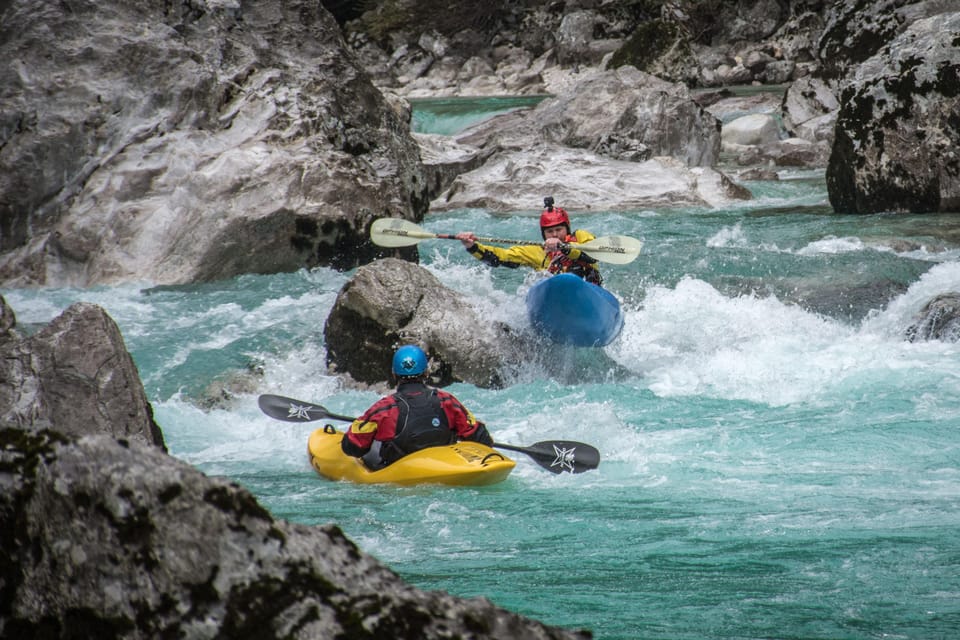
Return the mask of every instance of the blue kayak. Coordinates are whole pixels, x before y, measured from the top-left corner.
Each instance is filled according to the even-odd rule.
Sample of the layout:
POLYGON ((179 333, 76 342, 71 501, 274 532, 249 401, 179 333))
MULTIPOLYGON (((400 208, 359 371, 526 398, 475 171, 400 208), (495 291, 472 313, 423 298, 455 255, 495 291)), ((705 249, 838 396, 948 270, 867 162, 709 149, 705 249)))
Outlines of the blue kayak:
POLYGON ((623 326, 624 320, 618 300, 609 292, 572 274, 558 274, 535 283, 529 290, 526 300, 529 319, 534 328, 555 342, 577 346, 598 347, 607 345, 618 336, 623 326))

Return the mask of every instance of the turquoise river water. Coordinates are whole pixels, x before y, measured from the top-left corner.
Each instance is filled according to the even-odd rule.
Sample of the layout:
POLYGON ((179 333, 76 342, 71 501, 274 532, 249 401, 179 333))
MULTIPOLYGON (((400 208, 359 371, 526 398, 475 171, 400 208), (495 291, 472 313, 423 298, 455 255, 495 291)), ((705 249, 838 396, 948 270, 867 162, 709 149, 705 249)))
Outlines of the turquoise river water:
MULTIPOLYGON (((953 216, 843 216, 830 211, 822 172, 785 171, 778 182, 746 182, 756 197, 733 208, 612 211, 574 215, 574 223, 599 235, 626 234, 644 239, 644 250, 634 264, 604 268, 608 288, 622 299, 627 321, 621 337, 603 350, 553 348, 515 370, 506 388, 492 390, 461 383, 450 388, 488 424, 497 440, 517 444, 557 438, 590 442, 602 452, 599 470, 578 475, 553 476, 517 453, 518 467, 503 484, 482 488, 360 486, 324 481, 311 470, 304 451, 311 425, 275 422, 257 410, 256 394, 276 393, 314 401, 337 413, 358 413, 378 397, 377 391, 352 389, 326 373, 323 324, 338 292, 352 275, 323 268, 284 275, 243 277, 201 286, 152 288, 146 283, 91 289, 5 290, 4 294, 26 328, 47 322, 77 299, 101 304, 118 321, 173 455, 212 475, 228 476, 250 489, 276 517, 309 524, 338 523, 353 540, 419 588, 479 597, 553 625, 590 628, 598 639, 851 639, 960 637, 960 345, 946 341, 910 342, 903 337, 921 306, 937 293, 960 289, 960 249, 937 239, 957 221, 953 216), (257 387, 227 408, 199 409, 206 387, 240 369, 263 371, 257 387)), ((493 319, 524 329, 522 298, 530 273, 485 268, 453 242, 422 242, 421 263, 493 319)), ((493 237, 535 237, 540 194, 532 194, 530 211, 505 216, 474 209, 429 216, 423 226, 436 233, 470 229, 493 237)))

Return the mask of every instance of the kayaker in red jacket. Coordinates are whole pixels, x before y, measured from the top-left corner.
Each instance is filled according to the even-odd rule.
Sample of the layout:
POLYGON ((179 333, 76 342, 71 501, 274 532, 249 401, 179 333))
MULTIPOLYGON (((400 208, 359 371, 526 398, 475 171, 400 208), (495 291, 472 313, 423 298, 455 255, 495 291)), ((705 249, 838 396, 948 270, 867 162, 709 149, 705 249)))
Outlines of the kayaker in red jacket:
POLYGON ((544 241, 543 245, 517 245, 506 248, 485 245, 477 242, 474 232, 460 232, 456 236, 471 255, 492 266, 503 266, 513 268, 528 266, 538 270, 547 270, 551 273, 573 273, 596 285, 602 285, 602 278, 597 267, 597 261, 586 253, 577 248, 575 243, 582 243, 595 239, 595 235, 580 229, 572 232, 569 216, 563 208, 554 206, 554 198, 547 196, 544 200, 544 209, 540 217, 540 229, 544 241))
POLYGON ((386 466, 406 455, 427 447, 451 444, 459 440, 470 440, 493 446, 493 440, 486 428, 459 400, 450 393, 425 385, 428 360, 423 350, 413 344, 398 348, 393 357, 392 370, 398 381, 397 391, 391 395, 380 399, 350 425, 340 444, 345 454, 363 458, 368 467, 377 468, 386 466))

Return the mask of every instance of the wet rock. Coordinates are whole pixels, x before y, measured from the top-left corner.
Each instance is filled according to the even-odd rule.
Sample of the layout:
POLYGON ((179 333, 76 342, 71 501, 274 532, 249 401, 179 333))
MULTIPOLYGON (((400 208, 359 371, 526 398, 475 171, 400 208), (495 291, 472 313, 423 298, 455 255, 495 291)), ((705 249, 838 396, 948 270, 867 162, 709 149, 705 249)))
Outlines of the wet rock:
POLYGON ((587 640, 592 634, 550 627, 498 608, 484 598, 461 599, 442 592, 417 590, 356 546, 335 526, 311 527, 275 520, 248 491, 223 479, 210 478, 152 446, 97 435, 76 439, 51 431, 30 432, 0 427, 0 570, 5 586, 0 592, 0 635, 6 638, 238 638, 285 639, 414 637, 428 639, 463 637, 494 640, 587 640))
POLYGON ((32 336, 0 341, 0 422, 27 430, 53 429, 70 434, 104 433, 130 441, 139 441, 165 449, 162 432, 154 420, 151 406, 147 399, 136 367, 126 348, 118 327, 102 308, 88 303, 76 303, 32 336))
POLYGON ((960 338, 960 292, 950 292, 939 295, 928 302, 919 312, 914 323, 906 331, 906 338, 911 342, 931 340, 939 340, 949 342, 957 342, 960 338))
POLYGON ((392 354, 400 344, 414 343, 420 345, 431 359, 431 383, 442 386, 461 380, 482 387, 498 387, 511 367, 524 361, 523 353, 533 348, 532 344, 505 326, 482 317, 461 295, 444 286, 426 269, 402 260, 386 258, 362 267, 340 292, 327 319, 324 331, 328 365, 337 373, 346 374, 360 382, 371 384, 389 380, 392 354))

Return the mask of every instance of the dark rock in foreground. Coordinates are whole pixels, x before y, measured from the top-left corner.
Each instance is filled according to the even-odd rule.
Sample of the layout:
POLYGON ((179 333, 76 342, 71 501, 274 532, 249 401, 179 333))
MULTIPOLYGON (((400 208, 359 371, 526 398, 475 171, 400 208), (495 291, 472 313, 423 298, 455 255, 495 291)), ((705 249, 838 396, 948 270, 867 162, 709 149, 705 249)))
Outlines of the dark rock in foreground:
POLYGON ((31 337, 19 335, 13 310, 0 297, 0 638, 262 638, 383 638, 570 639, 591 637, 589 632, 570 632, 543 625, 498 608, 485 599, 467 599, 416 589, 350 542, 336 526, 310 527, 275 520, 248 491, 224 479, 211 478, 167 454, 136 369, 114 321, 99 306, 76 303, 31 337))
POLYGON ((480 598, 460 599, 441 592, 423 592, 404 583, 397 575, 353 545, 336 526, 311 527, 274 520, 249 492, 224 480, 210 478, 152 446, 101 436, 88 436, 75 440, 52 431, 31 432, 0 427, 0 631, 4 638, 253 638, 270 639, 365 638, 590 639, 590 632, 569 632, 525 619, 480 598))

